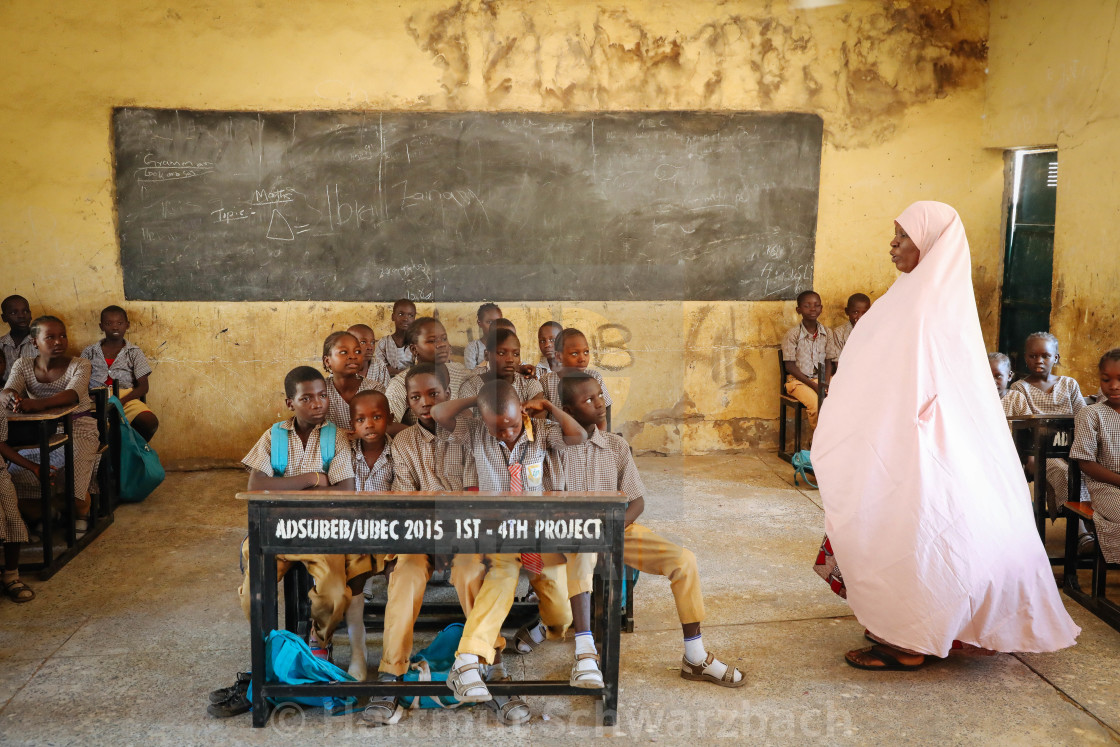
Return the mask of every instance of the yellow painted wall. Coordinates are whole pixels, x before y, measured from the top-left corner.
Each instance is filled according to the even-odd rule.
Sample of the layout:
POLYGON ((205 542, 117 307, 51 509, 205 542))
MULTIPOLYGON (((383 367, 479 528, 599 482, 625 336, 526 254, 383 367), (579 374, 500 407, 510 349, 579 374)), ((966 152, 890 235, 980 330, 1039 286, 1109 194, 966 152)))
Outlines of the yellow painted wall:
POLYGON ((1120 3, 1115 0, 1072 0, 1060 3, 1043 0, 993 0, 991 20, 992 51, 984 133, 985 145, 1004 148, 1056 144, 1058 148, 1058 176, 1051 330, 1060 340, 1063 367, 1058 372, 1076 377, 1087 395, 1098 390, 1097 363, 1102 352, 1120 344, 1120 265, 1117 261, 1117 227, 1120 223, 1120 120, 1120 44, 1112 43, 1120 24, 1120 3))
MULTIPOLYGON (((133 320, 132 338, 154 359, 151 402, 164 422, 155 444, 169 463, 238 458, 282 409, 281 375, 296 362, 314 360, 326 333, 359 320, 388 331, 388 304, 124 302, 112 205, 110 109, 118 105, 226 109, 604 110, 611 109, 795 110, 820 113, 824 128, 815 284, 824 297, 827 323, 839 323, 845 298, 854 291, 880 295, 896 275, 886 256, 893 218, 913 199, 939 199, 957 205, 969 230, 985 334, 994 337, 1003 161, 981 141, 989 7, 980 0, 857 0, 817 9, 797 9, 782 1, 607 2, 410 0, 403 2, 168 2, 70 0, 56 3, 5 3, 0 10, 0 45, 6 59, 0 89, 0 242, 4 269, 0 291, 27 295, 35 313, 54 312, 69 321, 75 347, 97 339, 96 312, 107 303, 125 303, 133 320)), ((797 322, 792 302, 635 304, 603 301, 583 304, 502 304, 529 342, 538 323, 556 317, 590 332, 616 397, 614 420, 639 450, 693 453, 775 446, 777 399, 776 343, 782 332, 797 322)), ((473 305, 439 304, 437 309, 460 347, 474 334, 473 305)))

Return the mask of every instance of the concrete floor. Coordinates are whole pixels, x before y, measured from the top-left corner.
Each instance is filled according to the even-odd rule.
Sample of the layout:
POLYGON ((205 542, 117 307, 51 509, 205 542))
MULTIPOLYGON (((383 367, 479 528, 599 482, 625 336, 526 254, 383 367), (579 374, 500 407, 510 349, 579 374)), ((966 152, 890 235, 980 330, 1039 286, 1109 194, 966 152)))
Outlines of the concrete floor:
MULTIPOLYGON (((842 652, 862 644, 862 628, 810 568, 822 535, 823 517, 816 491, 792 486, 790 466, 770 455, 638 459, 649 492, 644 523, 695 550, 701 564, 708 613, 703 632, 708 649, 744 668, 750 684, 735 691, 680 680, 680 632, 667 580, 644 576, 638 586, 636 632, 623 637, 620 725, 608 731, 594 725, 590 699, 530 699, 535 718, 527 727, 501 728, 487 709, 412 713, 399 725, 371 732, 352 716, 328 717, 314 711, 285 713, 262 731, 251 729, 249 715, 219 721, 205 714, 206 692, 229 682, 248 662, 248 631, 236 599, 239 542, 245 533, 245 508, 232 496, 246 484, 243 473, 227 470, 173 474, 145 504, 121 507, 114 525, 70 565, 45 584, 29 578, 39 597, 27 606, 0 600, 0 744, 357 744, 372 740, 405 744, 578 744, 601 735, 628 742, 694 743, 727 740, 764 744, 1116 744, 1120 736, 1120 634, 1067 599, 1067 608, 1084 631, 1076 648, 1048 655, 956 656, 911 673, 866 673, 844 665, 842 652)), ((571 643, 546 645, 530 658, 511 662, 515 677, 567 677, 571 643)), ((341 633, 335 659, 345 666, 350 656, 341 633)), ((370 658, 379 655, 378 631, 371 631, 370 658)))

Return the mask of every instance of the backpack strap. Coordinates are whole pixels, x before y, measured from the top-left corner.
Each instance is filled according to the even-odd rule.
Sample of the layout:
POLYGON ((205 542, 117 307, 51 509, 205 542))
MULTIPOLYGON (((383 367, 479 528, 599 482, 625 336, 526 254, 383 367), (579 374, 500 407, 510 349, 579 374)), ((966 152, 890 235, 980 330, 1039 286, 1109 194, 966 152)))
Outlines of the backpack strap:
POLYGON ((330 465, 335 455, 337 434, 337 428, 334 423, 328 421, 320 428, 320 449, 323 462, 323 472, 328 474, 330 465))
POLYGON ((274 477, 281 477, 285 475, 288 465, 288 431, 282 427, 283 421, 273 425, 270 431, 270 459, 274 477))

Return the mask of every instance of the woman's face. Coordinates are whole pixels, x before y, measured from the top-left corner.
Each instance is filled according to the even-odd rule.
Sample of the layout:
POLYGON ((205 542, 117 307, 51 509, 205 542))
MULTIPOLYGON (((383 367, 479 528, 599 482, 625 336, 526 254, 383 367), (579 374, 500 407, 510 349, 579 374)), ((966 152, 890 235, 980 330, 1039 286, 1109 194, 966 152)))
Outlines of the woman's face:
POLYGON ((920 260, 920 252, 917 246, 897 222, 894 223, 895 234, 890 244, 891 248, 890 255, 892 261, 898 270, 904 273, 909 273, 917 266, 920 260))

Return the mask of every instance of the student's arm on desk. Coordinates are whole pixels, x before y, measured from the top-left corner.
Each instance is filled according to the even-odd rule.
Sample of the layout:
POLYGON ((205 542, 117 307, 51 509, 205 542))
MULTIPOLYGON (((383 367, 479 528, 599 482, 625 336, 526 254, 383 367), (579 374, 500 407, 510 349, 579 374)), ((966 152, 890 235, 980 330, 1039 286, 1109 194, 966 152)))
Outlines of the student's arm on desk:
POLYGON ((629 526, 637 520, 644 511, 644 497, 641 496, 628 503, 625 513, 625 526, 629 526))
POLYGON ((783 362, 786 373, 802 383, 810 387, 815 391, 819 393, 819 387, 818 383, 801 372, 795 361, 789 361, 787 360, 783 362))
POLYGON ((1088 460, 1076 460, 1085 475, 1095 480, 1120 487, 1120 474, 1113 471, 1096 462, 1088 460))
POLYGON ((449 431, 455 431, 457 417, 462 412, 476 405, 477 397, 466 397, 447 401, 434 405, 431 410, 431 415, 435 421, 449 431))
POLYGON ((532 418, 538 413, 551 415, 558 422, 561 427, 565 443, 569 445, 579 445, 588 439, 587 431, 569 414, 546 399, 531 399, 523 404, 523 411, 532 418))
POLYGON ((79 400, 77 392, 71 389, 67 389, 55 395, 45 398, 24 398, 19 401, 18 408, 18 412, 29 413, 40 412, 54 408, 77 404, 79 400))

